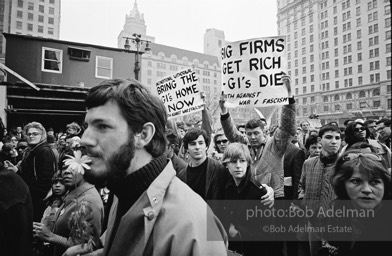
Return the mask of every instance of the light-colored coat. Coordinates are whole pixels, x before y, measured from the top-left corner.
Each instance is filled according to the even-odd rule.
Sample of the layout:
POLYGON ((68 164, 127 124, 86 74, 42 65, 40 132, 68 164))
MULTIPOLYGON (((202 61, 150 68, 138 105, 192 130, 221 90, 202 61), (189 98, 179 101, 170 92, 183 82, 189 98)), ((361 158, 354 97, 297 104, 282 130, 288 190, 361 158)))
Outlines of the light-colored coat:
POLYGON ((227 236, 222 225, 201 197, 194 192, 185 184, 176 177, 171 161, 162 172, 121 219, 116 234, 113 234, 111 228, 115 220, 118 203, 118 199, 115 198, 110 212, 108 226, 105 241, 109 241, 113 235, 114 237, 110 251, 104 245, 104 255, 112 256, 145 255, 176 255, 180 256, 191 255, 227 255, 227 236))

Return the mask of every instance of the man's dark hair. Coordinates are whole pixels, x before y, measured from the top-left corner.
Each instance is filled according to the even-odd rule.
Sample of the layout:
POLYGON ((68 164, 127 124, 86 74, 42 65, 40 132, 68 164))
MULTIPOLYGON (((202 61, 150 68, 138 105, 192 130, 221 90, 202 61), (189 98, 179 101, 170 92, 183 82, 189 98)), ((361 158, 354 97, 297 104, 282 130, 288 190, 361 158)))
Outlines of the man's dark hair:
POLYGON ((259 118, 255 119, 252 119, 248 121, 245 125, 245 129, 254 129, 258 127, 261 127, 259 128, 264 129, 264 125, 263 121, 259 118))
POLYGON ((373 119, 369 119, 365 121, 364 124, 366 126, 367 126, 372 123, 375 123, 377 121, 373 119))
POLYGON ((208 147, 210 143, 210 139, 207 135, 206 131, 205 131, 202 129, 197 128, 193 128, 189 130, 188 130, 183 139, 183 144, 186 151, 190 142, 195 140, 201 135, 204 137, 205 143, 207 146, 208 147))
POLYGON ((317 144, 318 142, 318 137, 316 136, 312 136, 308 137, 305 143, 305 149, 308 150, 309 150, 310 146, 314 144, 317 144))
POLYGON ((338 126, 334 125, 327 124, 327 125, 322 126, 319 131, 319 137, 322 138, 325 133, 330 131, 335 132, 339 132, 337 133, 341 134, 340 128, 338 126))
POLYGON ((237 130, 239 130, 241 128, 246 128, 245 124, 238 124, 237 126, 237 130))
POLYGON ((178 136, 172 131, 174 130, 168 129, 166 131, 166 138, 168 141, 169 142, 168 145, 173 145, 178 146, 179 142, 178 136))
POLYGON ((383 118, 385 119, 382 119, 376 122, 377 125, 382 123, 385 125, 383 126, 390 127, 391 125, 391 119, 383 118))
POLYGON ((113 101, 118 105, 122 115, 132 130, 133 133, 139 133, 142 131, 144 123, 151 122, 155 127, 155 133, 151 141, 146 145, 146 149, 153 157, 157 157, 163 154, 166 148, 165 127, 167 120, 167 114, 163 102, 156 96, 152 94, 142 85, 137 81, 133 79, 127 80, 121 79, 105 80, 98 85, 91 88, 85 100, 87 109, 89 109, 104 105, 109 101, 113 101))
POLYGON ((332 121, 327 124, 331 125, 334 125, 339 126, 337 121, 332 121))

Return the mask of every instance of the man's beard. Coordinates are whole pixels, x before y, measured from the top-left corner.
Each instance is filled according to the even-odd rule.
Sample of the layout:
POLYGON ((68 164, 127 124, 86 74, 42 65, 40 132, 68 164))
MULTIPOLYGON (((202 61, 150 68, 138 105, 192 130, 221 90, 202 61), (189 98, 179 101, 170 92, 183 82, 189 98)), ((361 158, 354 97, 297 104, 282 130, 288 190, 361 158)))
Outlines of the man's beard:
POLYGON ((107 187, 110 191, 110 187, 114 187, 127 175, 127 171, 135 154, 134 136, 130 132, 128 142, 119 147, 119 149, 111 155, 106 165, 106 175, 99 176, 99 177, 94 174, 94 171, 85 172, 84 176, 85 180, 92 184, 102 187, 107 187))

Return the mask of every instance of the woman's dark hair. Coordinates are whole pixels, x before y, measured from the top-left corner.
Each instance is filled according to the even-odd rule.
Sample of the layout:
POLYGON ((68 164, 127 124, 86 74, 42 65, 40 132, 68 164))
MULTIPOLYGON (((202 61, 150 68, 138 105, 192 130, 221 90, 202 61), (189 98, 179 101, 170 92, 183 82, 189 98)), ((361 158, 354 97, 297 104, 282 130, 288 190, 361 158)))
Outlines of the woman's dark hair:
MULTIPOLYGON (((75 157, 74 151, 70 146, 66 146, 62 154, 60 155, 58 165, 58 169, 60 173, 61 173, 64 167, 64 160, 68 159, 70 155, 71 156, 75 157)), ((78 147, 77 150, 80 150, 82 152, 82 156, 87 154, 86 149, 83 147, 78 147)))
POLYGON ((213 139, 214 143, 214 148, 218 153, 222 153, 224 152, 220 152, 219 148, 216 143, 217 139, 221 136, 225 136, 223 132, 220 132, 216 134, 213 139))
POLYGON ((365 128, 366 128, 366 134, 365 138, 368 139, 370 135, 370 131, 369 130, 363 123, 359 122, 352 122, 346 127, 345 132, 345 141, 347 144, 347 149, 349 148, 355 143, 363 141, 355 136, 355 132, 354 130, 356 126, 358 124, 365 128))
MULTIPOLYGON (((351 177, 353 173, 356 169, 363 175, 369 178, 373 178, 382 179, 384 186, 384 199, 390 197, 391 189, 391 176, 383 165, 381 161, 376 161, 367 156, 369 154, 373 154, 360 149, 354 149, 346 151, 342 156, 341 155, 338 159, 335 165, 334 172, 331 177, 331 183, 334 189, 335 193, 339 199, 343 199, 350 200, 346 190, 345 183, 351 177), (351 160, 347 160, 347 154, 360 154, 358 157, 351 160)), ((376 154, 373 155, 377 156, 376 154)))

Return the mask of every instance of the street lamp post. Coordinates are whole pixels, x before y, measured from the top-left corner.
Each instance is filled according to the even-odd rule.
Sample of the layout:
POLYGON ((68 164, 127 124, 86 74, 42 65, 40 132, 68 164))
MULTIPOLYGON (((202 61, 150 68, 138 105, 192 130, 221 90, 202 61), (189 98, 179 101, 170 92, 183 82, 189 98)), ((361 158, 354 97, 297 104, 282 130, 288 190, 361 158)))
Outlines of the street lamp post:
POLYGON ((150 42, 145 40, 142 40, 141 38, 141 34, 137 34, 135 33, 134 32, 133 37, 123 37, 126 39, 125 42, 124 48, 128 51, 129 51, 131 47, 130 44, 130 40, 136 47, 135 66, 134 70, 135 74, 135 79, 138 80, 139 80, 140 63, 140 55, 143 54, 143 53, 151 50, 150 45, 149 47, 150 42), (140 50, 143 45, 145 45, 144 52, 140 51, 140 50))

